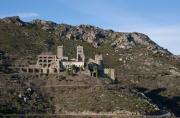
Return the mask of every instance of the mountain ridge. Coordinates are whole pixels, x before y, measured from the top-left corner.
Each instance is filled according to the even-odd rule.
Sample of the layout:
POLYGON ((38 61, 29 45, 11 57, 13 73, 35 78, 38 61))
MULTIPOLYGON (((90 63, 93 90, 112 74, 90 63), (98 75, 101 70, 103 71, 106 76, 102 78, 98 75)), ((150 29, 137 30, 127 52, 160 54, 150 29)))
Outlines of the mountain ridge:
POLYGON ((87 42, 91 44, 96 48, 109 39, 112 39, 110 44, 113 48, 118 49, 127 49, 132 48, 137 45, 146 46, 146 48, 150 50, 154 53, 159 53, 163 55, 172 55, 172 53, 168 51, 169 50, 163 48, 150 39, 147 35, 141 33, 135 32, 128 33, 126 32, 116 32, 112 30, 106 30, 90 25, 81 25, 75 26, 64 24, 58 24, 54 22, 50 21, 43 20, 37 19, 33 20, 30 22, 25 22, 20 19, 20 17, 16 16, 12 16, 14 17, 6 17, 0 20, 3 22, 9 24, 14 24, 18 26, 22 26, 35 25, 45 31, 50 32, 54 31, 57 39, 61 40, 62 37, 66 39, 73 40, 82 40, 87 42))

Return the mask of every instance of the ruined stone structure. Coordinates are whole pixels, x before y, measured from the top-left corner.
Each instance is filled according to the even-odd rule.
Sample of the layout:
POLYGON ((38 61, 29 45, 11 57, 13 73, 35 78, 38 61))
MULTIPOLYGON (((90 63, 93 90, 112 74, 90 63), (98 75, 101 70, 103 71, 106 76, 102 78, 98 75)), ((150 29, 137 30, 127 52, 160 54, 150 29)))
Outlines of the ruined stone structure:
POLYGON ((76 59, 66 60, 64 57, 62 61, 61 59, 62 66, 64 70, 65 69, 72 67, 74 65, 77 67, 84 69, 85 61, 85 57, 83 49, 83 46, 79 46, 81 45, 77 46, 77 50, 76 59))
POLYGON ((84 57, 83 47, 81 46, 77 46, 77 58, 76 60, 70 59, 67 58, 69 57, 64 57, 63 52, 63 46, 58 46, 57 49, 57 55, 40 55, 39 54, 37 63, 36 67, 37 65, 40 69, 41 67, 41 72, 46 74, 49 73, 58 73, 62 70, 64 70, 70 68, 74 65, 77 67, 82 68, 84 68, 84 62, 85 64, 84 60, 85 56, 84 57))
POLYGON ((74 65, 77 67, 84 69, 84 65, 85 56, 83 51, 83 47, 81 46, 77 46, 77 57, 74 61, 74 59, 69 59, 68 57, 64 57, 63 52, 63 46, 58 46, 57 49, 57 55, 49 54, 51 53, 46 53, 38 55, 38 59, 36 65, 32 65, 20 67, 20 66, 14 68, 17 70, 19 70, 19 72, 26 73, 34 73, 51 74, 60 73, 60 71, 70 68, 74 65))
POLYGON ((56 55, 46 55, 40 54, 42 55, 38 55, 38 60, 36 66, 36 67, 41 69, 41 73, 59 73, 60 69, 60 67, 59 63, 60 59, 58 59, 56 55))
POLYGON ((88 65, 89 67, 91 77, 92 76, 94 76, 107 77, 112 79, 115 80, 115 69, 111 68, 104 68, 104 65, 103 58, 102 54, 96 54, 95 57, 94 61, 93 59, 89 59, 88 65))
POLYGON ((57 58, 61 60, 68 60, 68 57, 64 57, 63 46, 57 46, 57 58))
POLYGON ((57 53, 56 55, 48 53, 43 53, 39 55, 38 56, 37 63, 34 65, 25 66, 21 66, 15 67, 18 71, 19 72, 23 73, 46 74, 57 74, 67 69, 71 69, 73 65, 80 69, 81 70, 86 70, 89 71, 89 75, 91 76, 98 77, 108 77, 114 80, 115 80, 115 70, 111 68, 104 68, 103 58, 102 54, 97 54, 95 55, 95 59, 91 59, 91 57, 87 63, 87 68, 85 69, 85 57, 83 48, 84 47, 79 45, 78 47, 77 45, 77 50, 76 59, 69 59, 68 57, 64 57, 63 46, 58 46, 57 49, 57 53))
POLYGON ((102 54, 96 54, 95 57, 95 63, 99 65, 103 65, 103 58, 102 54))
POLYGON ((83 46, 77 46, 77 61, 79 61, 84 62, 85 60, 85 58, 83 50, 83 46))
POLYGON ((57 58, 62 59, 63 57, 63 46, 57 46, 57 58))
POLYGON ((91 59, 91 57, 88 62, 88 68, 90 72, 90 75, 96 77, 98 76, 103 77, 104 75, 104 68, 103 64, 104 66, 103 62, 103 58, 102 54, 96 54, 95 57, 95 59, 91 59))

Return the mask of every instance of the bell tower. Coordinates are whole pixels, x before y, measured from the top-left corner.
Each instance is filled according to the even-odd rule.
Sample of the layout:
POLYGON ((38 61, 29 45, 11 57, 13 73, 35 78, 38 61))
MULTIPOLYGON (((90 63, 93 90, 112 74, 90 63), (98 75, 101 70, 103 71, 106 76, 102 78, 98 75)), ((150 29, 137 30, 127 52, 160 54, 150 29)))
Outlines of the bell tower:
POLYGON ((78 45, 77 48, 77 61, 83 61, 84 63, 85 59, 85 58, 83 50, 83 46, 78 45))
POLYGON ((62 59, 63 57, 63 46, 58 46, 57 49, 57 57, 58 59, 62 59))

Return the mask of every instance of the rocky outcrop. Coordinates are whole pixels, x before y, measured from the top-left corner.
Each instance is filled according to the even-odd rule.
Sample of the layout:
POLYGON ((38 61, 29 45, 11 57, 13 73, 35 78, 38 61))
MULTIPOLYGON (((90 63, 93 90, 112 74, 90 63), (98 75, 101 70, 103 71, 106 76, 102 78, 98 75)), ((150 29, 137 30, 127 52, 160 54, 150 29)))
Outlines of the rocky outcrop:
POLYGON ((36 25, 44 30, 49 31, 54 30, 57 25, 57 24, 51 21, 47 21, 38 19, 31 21, 31 23, 36 25))
POLYGON ((131 38, 131 34, 129 33, 117 33, 115 34, 116 36, 112 38, 114 38, 114 42, 112 43, 111 44, 112 47, 115 48, 126 49, 133 48, 136 44, 132 37, 131 38))
POLYGON ((142 45, 147 47, 148 49, 153 51, 153 53, 158 53, 170 55, 171 54, 168 50, 161 47, 150 39, 147 35, 140 33, 133 32, 135 33, 131 33, 132 38, 133 38, 135 43, 142 45))
POLYGON ((163 55, 172 55, 169 51, 161 47, 150 39, 147 35, 140 33, 135 32, 131 33, 115 32, 111 30, 106 30, 96 27, 89 25, 83 25, 75 26, 64 24, 58 24, 51 21, 46 21, 37 19, 32 21, 29 23, 21 21, 19 17, 17 16, 13 16, 15 17, 7 17, 0 20, 6 23, 11 23, 21 26, 28 24, 35 25, 43 30, 44 30, 53 34, 59 40, 65 39, 70 40, 76 40, 85 41, 91 44, 96 48, 100 46, 105 43, 107 43, 117 50, 118 49, 128 49, 133 48, 137 46, 141 46, 145 47, 149 50, 150 50, 154 53, 159 53, 163 55))
POLYGON ((56 29, 56 34, 58 35, 59 39, 66 38, 64 39, 73 40, 80 40, 85 41, 89 43, 93 44, 94 47, 98 47, 99 45, 103 43, 107 36, 107 31, 90 25, 84 25, 76 26, 72 26, 64 24, 60 24, 56 29))
POLYGON ((154 53, 159 53, 167 55, 171 55, 171 53, 167 50, 161 47, 151 40, 147 35, 140 33, 135 32, 131 33, 115 32, 111 30, 104 30, 100 28, 89 25, 86 25, 72 26, 64 24, 60 24, 56 29, 55 31, 59 38, 60 39, 64 38, 70 40, 80 40, 85 41, 91 44, 96 48, 107 41, 111 42, 111 46, 116 49, 129 49, 139 45, 143 46, 150 50, 154 53))
POLYGON ((22 26, 26 25, 26 23, 22 21, 19 17, 20 16, 15 16, 11 17, 6 17, 0 20, 3 22, 9 24, 14 24, 18 26, 22 26))

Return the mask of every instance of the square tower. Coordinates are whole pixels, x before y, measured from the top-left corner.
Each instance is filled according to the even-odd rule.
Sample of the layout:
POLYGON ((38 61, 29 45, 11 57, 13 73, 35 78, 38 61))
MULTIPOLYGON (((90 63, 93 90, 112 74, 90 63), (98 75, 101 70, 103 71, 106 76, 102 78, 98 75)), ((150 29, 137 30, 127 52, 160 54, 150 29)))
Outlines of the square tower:
POLYGON ((96 54, 95 56, 95 60, 96 64, 101 65, 103 65, 103 58, 102 54, 96 54))
POLYGON ((63 46, 57 46, 57 57, 58 59, 62 59, 63 57, 63 46))
POLYGON ((83 46, 78 45, 77 48, 77 61, 83 61, 84 63, 85 58, 83 50, 83 46))

